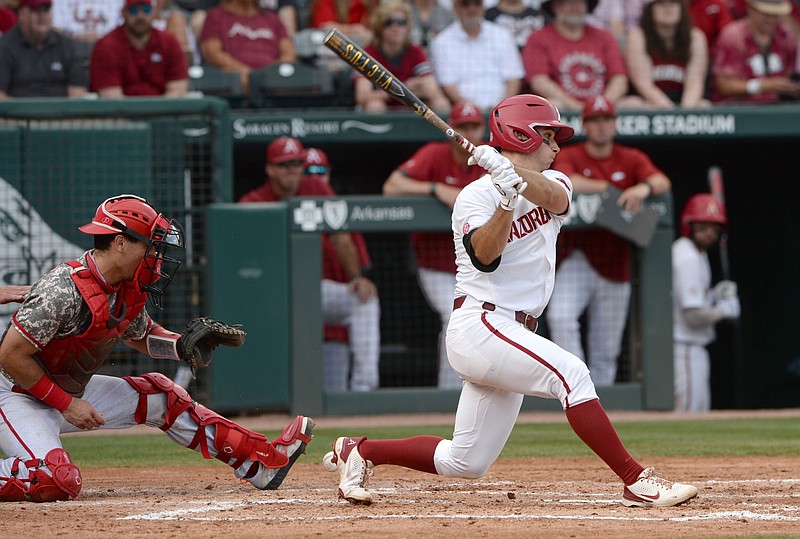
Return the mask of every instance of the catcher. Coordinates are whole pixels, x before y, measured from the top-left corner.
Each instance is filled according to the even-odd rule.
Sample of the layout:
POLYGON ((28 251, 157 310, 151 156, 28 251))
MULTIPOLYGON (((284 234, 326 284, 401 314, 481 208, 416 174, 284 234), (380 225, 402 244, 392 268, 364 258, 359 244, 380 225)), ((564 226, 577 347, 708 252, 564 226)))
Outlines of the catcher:
POLYGON ((80 471, 62 447, 59 433, 98 429, 123 429, 140 423, 162 429, 174 442, 232 466, 235 476, 261 489, 277 489, 312 437, 313 420, 300 415, 271 443, 264 435, 248 430, 194 401, 184 389, 159 372, 120 378, 95 374, 118 341, 154 358, 186 361, 193 370, 208 366, 218 345, 241 346, 246 338, 243 329, 207 318, 195 319, 181 335, 164 329, 150 318, 145 307, 147 297, 159 309, 162 295, 180 264, 170 253, 183 247, 183 232, 178 223, 163 216, 145 200, 135 195, 120 195, 103 201, 91 222, 79 228, 82 232, 94 236, 94 247, 77 260, 58 265, 33 285, 3 336, 0 349, 0 448, 7 458, 0 460, 0 501, 56 501, 78 497, 82 484, 80 471))

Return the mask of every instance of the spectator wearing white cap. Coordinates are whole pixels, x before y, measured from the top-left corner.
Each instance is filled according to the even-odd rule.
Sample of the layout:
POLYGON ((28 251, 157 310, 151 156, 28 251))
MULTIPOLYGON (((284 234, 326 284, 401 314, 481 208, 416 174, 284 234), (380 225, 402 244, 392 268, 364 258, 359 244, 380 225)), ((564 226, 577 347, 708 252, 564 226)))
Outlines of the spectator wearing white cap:
POLYGON ((787 0, 747 0, 747 16, 728 24, 719 35, 713 60, 714 91, 711 99, 716 102, 773 103, 782 99, 795 100, 800 96, 800 83, 790 78, 795 67, 797 52, 797 43, 789 26, 781 20, 792 12, 792 4, 787 0))

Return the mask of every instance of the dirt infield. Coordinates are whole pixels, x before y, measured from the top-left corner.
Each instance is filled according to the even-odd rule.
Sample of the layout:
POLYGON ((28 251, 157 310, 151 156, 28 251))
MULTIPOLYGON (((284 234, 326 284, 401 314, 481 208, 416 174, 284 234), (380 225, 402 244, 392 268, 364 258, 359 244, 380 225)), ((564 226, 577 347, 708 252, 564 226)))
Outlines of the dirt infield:
MULTIPOLYGON (((658 509, 625 508, 619 503, 621 484, 597 458, 552 459, 502 459, 493 465, 488 475, 479 480, 456 480, 409 471, 389 465, 378 468, 369 485, 377 497, 372 506, 353 506, 336 498, 337 475, 325 472, 319 463, 301 458, 279 491, 262 492, 237 482, 228 468, 214 461, 205 466, 146 470, 125 468, 84 469, 84 488, 78 500, 48 504, 8 503, 0 505, 2 537, 47 537, 58 536, 104 538, 114 535, 130 537, 298 537, 319 536, 412 537, 424 534, 433 537, 532 537, 617 538, 718 537, 766 535, 800 536, 800 455, 795 457, 745 458, 660 458, 652 463, 667 477, 689 480, 701 490, 698 498, 678 508, 658 509)), ((251 423, 270 424, 272 418, 253 419, 251 423)))

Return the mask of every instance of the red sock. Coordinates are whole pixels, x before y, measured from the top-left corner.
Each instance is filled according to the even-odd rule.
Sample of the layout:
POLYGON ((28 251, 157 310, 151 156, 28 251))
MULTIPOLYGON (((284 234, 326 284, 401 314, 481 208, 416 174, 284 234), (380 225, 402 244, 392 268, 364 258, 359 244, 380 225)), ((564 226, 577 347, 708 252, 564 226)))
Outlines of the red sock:
POLYGON ((598 399, 595 399, 567 409, 566 416, 573 430, 589 448, 593 450, 620 478, 626 486, 634 483, 644 468, 632 457, 624 446, 598 399))
POLYGON ((375 465, 391 464, 433 474, 437 474, 434 464, 434 452, 442 438, 434 436, 424 435, 404 439, 386 440, 364 440, 359 446, 359 453, 365 459, 370 461, 375 465))

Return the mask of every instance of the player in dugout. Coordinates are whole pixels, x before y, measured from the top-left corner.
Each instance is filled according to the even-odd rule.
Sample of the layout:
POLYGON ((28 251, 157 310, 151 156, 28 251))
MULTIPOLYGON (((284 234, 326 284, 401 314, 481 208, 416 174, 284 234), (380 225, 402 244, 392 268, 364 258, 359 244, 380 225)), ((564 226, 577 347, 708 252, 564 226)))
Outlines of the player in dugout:
POLYGON ((46 502, 76 498, 82 487, 81 471, 61 444, 60 434, 101 429, 121 429, 143 424, 163 430, 170 439, 209 458, 216 458, 233 468, 236 477, 260 489, 277 489, 310 440, 314 423, 309 417, 297 416, 274 441, 241 426, 194 401, 184 389, 159 372, 121 378, 96 374, 119 341, 155 359, 186 361, 193 369, 208 366, 217 345, 240 346, 246 339, 243 329, 207 318, 194 319, 183 333, 171 332, 155 322, 144 307, 147 299, 159 309, 162 295, 181 263, 176 257, 183 248, 183 231, 177 222, 164 216, 144 199, 134 195, 120 195, 105 200, 97 209, 93 219, 79 229, 94 238, 94 247, 76 260, 57 265, 32 286, 0 342, 0 448, 6 457, 0 460, 0 501, 46 502))

